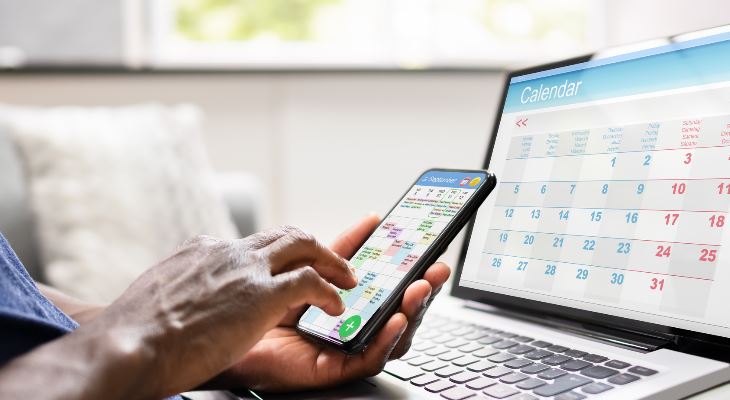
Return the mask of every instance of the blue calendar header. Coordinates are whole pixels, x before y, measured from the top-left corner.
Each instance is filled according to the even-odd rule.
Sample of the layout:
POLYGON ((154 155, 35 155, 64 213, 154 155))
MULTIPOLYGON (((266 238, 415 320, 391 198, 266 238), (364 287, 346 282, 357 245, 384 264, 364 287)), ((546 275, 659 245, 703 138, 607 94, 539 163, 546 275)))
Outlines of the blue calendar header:
POLYGON ((656 91, 666 90, 725 81, 730 81, 730 32, 703 38, 685 41, 613 57, 606 58, 516 77, 511 80, 505 104, 504 112, 517 112, 656 91))
POLYGON ((443 187, 455 188, 476 189, 483 183, 486 178, 486 174, 481 172, 470 173, 449 171, 432 170, 425 173, 418 179, 416 185, 443 187))

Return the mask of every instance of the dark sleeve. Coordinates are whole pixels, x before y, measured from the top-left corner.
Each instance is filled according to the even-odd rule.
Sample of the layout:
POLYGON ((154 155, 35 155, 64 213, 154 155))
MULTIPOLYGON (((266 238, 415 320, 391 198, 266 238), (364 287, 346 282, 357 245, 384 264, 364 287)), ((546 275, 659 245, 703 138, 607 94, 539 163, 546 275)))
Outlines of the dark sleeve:
POLYGON ((6 310, 0 309, 0 366, 15 358, 24 354, 45 343, 58 338, 68 332, 65 328, 50 324, 46 321, 37 321, 26 316, 18 315, 6 310))

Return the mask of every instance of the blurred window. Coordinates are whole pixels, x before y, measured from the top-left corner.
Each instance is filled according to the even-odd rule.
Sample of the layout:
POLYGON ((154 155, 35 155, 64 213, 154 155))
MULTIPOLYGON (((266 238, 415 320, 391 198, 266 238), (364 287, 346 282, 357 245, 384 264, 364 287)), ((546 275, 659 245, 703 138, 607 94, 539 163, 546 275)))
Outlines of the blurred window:
POLYGON ((192 65, 291 68, 307 67, 362 68, 498 67, 554 59, 587 51, 602 44, 602 29, 599 17, 603 1, 596 0, 282 0, 158 0, 153 3, 153 60, 156 65, 192 65))

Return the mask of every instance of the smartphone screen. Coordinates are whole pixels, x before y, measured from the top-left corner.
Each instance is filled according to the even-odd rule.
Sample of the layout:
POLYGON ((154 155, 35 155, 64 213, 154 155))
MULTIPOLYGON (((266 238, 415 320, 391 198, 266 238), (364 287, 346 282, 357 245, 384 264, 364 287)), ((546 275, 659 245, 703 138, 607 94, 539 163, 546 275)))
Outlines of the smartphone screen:
POLYGON ((418 262, 480 186, 486 183, 487 176, 485 172, 430 170, 423 174, 401 199, 362 246, 350 260, 356 271, 358 283, 354 289, 339 291, 347 310, 341 316, 331 317, 317 307, 311 306, 300 318, 299 327, 336 343, 343 343, 353 339, 377 311, 389 298, 409 272, 418 262))

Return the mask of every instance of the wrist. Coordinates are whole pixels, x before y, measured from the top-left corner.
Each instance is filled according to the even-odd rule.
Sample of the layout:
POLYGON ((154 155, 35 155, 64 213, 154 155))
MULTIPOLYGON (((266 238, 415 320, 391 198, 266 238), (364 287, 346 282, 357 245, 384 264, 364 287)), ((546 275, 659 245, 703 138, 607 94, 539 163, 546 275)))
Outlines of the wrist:
POLYGON ((87 325, 80 328, 70 336, 75 336, 79 352, 87 361, 89 375, 94 377, 95 387, 90 388, 90 392, 104 398, 159 398, 173 394, 164 379, 157 379, 161 371, 156 364, 158 359, 155 349, 148 340, 143 337, 135 330, 113 327, 106 327, 99 323, 99 327, 87 325))
POLYGON ((106 306, 96 305, 90 305, 69 314, 70 317, 80 325, 85 325, 91 322, 96 318, 102 314, 106 308, 106 306))

